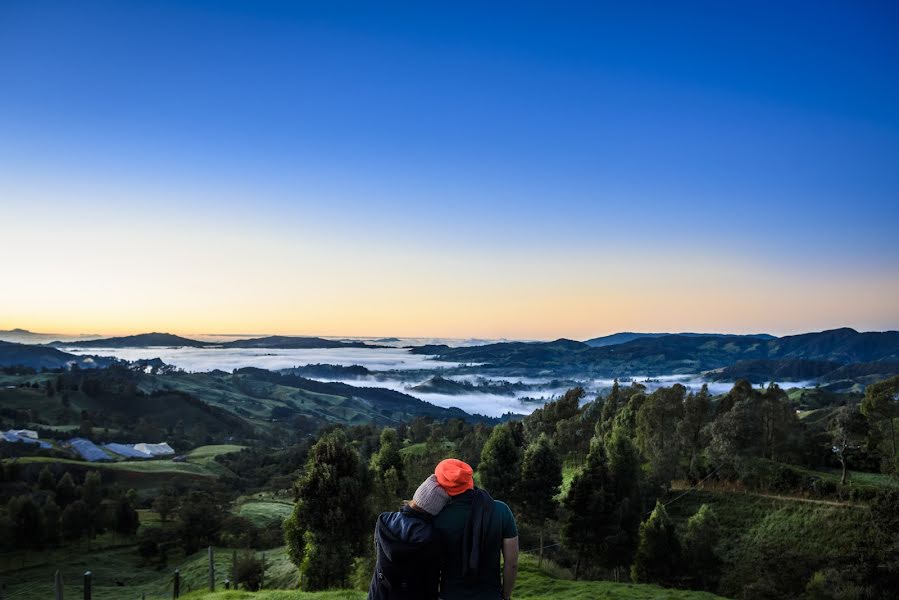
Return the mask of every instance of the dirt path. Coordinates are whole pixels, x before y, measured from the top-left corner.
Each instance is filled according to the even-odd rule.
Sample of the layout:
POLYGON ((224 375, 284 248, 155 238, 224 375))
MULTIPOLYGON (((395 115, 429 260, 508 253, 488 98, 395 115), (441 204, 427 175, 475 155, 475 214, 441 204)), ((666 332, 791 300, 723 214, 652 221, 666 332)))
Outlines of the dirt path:
MULTIPOLYGON (((739 494, 776 500, 794 502, 798 502, 839 507, 867 508, 866 504, 844 501, 821 499, 816 499, 797 496, 791 496, 748 491, 746 490, 720 489, 713 486, 704 486, 696 488, 699 491, 707 491, 728 494, 739 494)), ((686 492, 692 488, 682 482, 674 482, 671 489, 686 492)))

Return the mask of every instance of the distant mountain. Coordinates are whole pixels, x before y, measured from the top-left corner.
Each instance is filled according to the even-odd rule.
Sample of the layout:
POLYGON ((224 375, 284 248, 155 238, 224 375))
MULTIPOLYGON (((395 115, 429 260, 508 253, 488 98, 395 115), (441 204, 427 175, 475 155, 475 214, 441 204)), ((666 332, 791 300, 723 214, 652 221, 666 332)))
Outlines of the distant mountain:
POLYGON ((707 373, 706 378, 712 381, 734 381, 738 379, 745 379, 754 384, 766 383, 772 381, 805 381, 819 379, 843 367, 840 362, 797 359, 758 359, 756 360, 741 360, 727 367, 707 373))
POLYGON ((745 335, 737 334, 713 334, 691 333, 678 333, 674 334, 666 333, 646 333, 623 332, 590 339, 585 341, 586 344, 593 347, 602 347, 622 344, 639 339, 652 338, 657 338, 670 335, 689 337, 720 337, 724 338, 745 337, 759 339, 776 339, 775 336, 767 334, 749 334, 745 335))
POLYGON ((205 347, 210 345, 209 343, 198 341, 167 333, 160 333, 154 332, 127 336, 106 338, 90 340, 81 340, 74 342, 67 342, 57 341, 50 344, 52 347, 69 346, 83 348, 108 348, 165 347, 205 347))
POLYGON ((342 348, 378 348, 378 346, 358 341, 344 341, 330 340, 318 337, 286 336, 269 336, 267 337, 238 340, 221 344, 225 348, 261 348, 284 349, 319 349, 342 348))
POLYGON ((534 372, 551 371, 557 376, 614 376, 698 373, 728 367, 740 361, 781 360, 829 361, 841 365, 879 361, 899 360, 899 331, 860 333, 849 328, 778 338, 762 335, 674 334, 651 337, 644 336, 622 343, 597 347, 569 340, 539 343, 511 342, 472 347, 452 348, 438 345, 413 348, 412 352, 420 354, 435 354, 439 360, 466 363, 475 363, 508 371, 534 372))
POLYGON ((296 375, 308 378, 315 378, 326 379, 330 381, 343 380, 352 380, 365 378, 373 375, 372 371, 360 365, 345 366, 326 364, 311 364, 282 370, 281 369, 280 373, 296 375))
POLYGON ((0 341, 0 367, 9 367, 20 366, 39 370, 44 368, 51 369, 63 368, 75 364, 82 368, 91 368, 107 366, 116 360, 111 358, 90 356, 81 356, 67 353, 51 347, 0 341))

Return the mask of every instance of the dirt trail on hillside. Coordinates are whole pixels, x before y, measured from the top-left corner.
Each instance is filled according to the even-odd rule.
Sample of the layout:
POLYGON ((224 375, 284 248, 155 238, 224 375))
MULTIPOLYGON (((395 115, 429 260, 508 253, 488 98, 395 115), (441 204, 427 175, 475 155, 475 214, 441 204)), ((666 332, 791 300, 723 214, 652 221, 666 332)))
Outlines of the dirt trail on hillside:
MULTIPOLYGON (((728 494, 738 494, 784 501, 797 502, 838 507, 867 508, 866 504, 845 501, 821 499, 816 499, 798 496, 791 496, 756 492, 740 489, 722 489, 713 485, 714 486, 702 486, 695 488, 698 491, 707 491, 728 494)), ((687 492, 693 489, 684 482, 674 482, 671 489, 687 492)))

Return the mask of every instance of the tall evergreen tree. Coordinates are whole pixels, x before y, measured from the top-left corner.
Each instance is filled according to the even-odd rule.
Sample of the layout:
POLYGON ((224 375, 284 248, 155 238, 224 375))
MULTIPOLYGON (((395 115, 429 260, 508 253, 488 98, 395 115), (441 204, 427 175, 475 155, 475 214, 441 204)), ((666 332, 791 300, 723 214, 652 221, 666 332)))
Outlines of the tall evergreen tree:
POLYGON ((574 477, 563 503, 565 514, 561 532, 563 541, 567 547, 573 550, 578 556, 575 571, 575 578, 579 576, 582 563, 594 559, 603 562, 609 536, 614 535, 616 530, 615 501, 603 446, 598 437, 594 439, 584 467, 574 477))
POLYGON ((481 484, 494 497, 518 508, 519 504, 517 493, 521 478, 522 453, 516 442, 511 429, 507 423, 494 428, 482 451, 479 472, 481 484))
POLYGON ((60 529, 61 509, 52 499, 48 499, 43 506, 43 518, 45 526, 45 538, 48 544, 55 546, 59 543, 61 535, 60 529))
POLYGON ((67 470, 59 480, 56 486, 56 501, 62 509, 64 508, 77 499, 77 488, 71 475, 67 470))
POLYGON ((632 580, 636 583, 646 583, 669 584, 673 582, 678 573, 681 559, 681 552, 674 525, 670 519, 663 505, 659 501, 650 516, 640 527, 638 548, 631 569, 632 580))
POLYGON ((562 483, 562 464, 557 453, 546 434, 541 434, 539 438, 529 446, 524 456, 522 467, 522 475, 519 493, 521 514, 524 520, 538 526, 540 541, 540 562, 542 563, 544 544, 544 533, 546 522, 556 517, 558 503, 556 499, 562 483))
POLYGON ((684 557, 689 575, 697 587, 708 590, 713 589, 717 582, 720 569, 720 560, 714 551, 721 535, 719 522, 713 510, 704 503, 697 512, 689 518, 683 540, 684 557))
POLYGON ((349 445, 343 432, 339 430, 322 436, 311 450, 305 473, 296 484, 296 502, 293 512, 284 525, 289 557, 301 569, 301 587, 307 590, 318 590, 348 586, 354 556, 362 552, 369 537, 372 521, 370 505, 370 472, 363 464, 356 450, 349 445))
POLYGON ((56 480, 48 464, 40 471, 38 479, 38 486, 40 490, 55 492, 56 488, 56 480))
POLYGON ((43 546, 45 535, 45 525, 43 515, 41 510, 30 496, 23 495, 12 498, 7 505, 7 510, 13 525, 13 534, 17 548, 28 549, 37 549, 43 546))

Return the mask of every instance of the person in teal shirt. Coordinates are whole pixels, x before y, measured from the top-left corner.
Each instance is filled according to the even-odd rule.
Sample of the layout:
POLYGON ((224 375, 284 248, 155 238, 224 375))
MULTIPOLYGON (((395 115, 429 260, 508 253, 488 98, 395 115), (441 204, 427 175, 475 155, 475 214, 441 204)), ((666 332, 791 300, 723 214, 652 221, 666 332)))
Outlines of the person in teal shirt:
POLYGON ((450 501, 434 520, 434 526, 440 540, 442 551, 440 598, 444 600, 494 600, 511 598, 517 573, 518 551, 518 531, 512 511, 504 502, 492 498, 482 490, 474 489, 471 467, 462 461, 448 459, 440 463, 435 471, 438 481, 450 495, 450 501))

